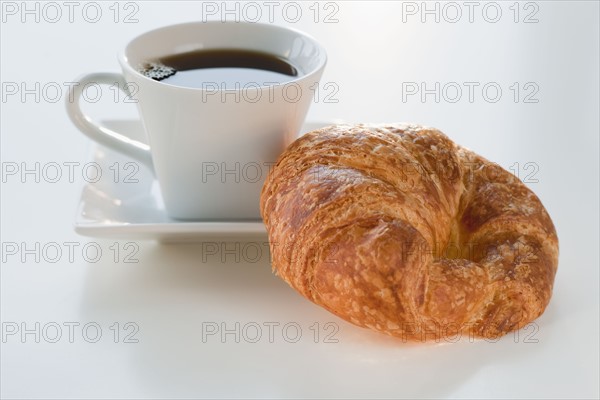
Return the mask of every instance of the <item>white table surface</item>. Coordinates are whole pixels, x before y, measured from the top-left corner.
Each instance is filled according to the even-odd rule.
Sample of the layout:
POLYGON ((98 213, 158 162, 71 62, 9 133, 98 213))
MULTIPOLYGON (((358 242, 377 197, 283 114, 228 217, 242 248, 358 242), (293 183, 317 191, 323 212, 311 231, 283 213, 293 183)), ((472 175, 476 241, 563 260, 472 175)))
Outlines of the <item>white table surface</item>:
MULTIPOLYGON (((150 241, 138 241, 137 263, 124 263, 126 239, 115 244, 121 251, 114 262, 114 241, 79 237, 72 226, 82 184, 80 174, 72 183, 65 177, 56 183, 10 175, 3 178, 1 200, 2 265, 1 270, 1 394, 3 398, 30 398, 354 397, 501 398, 598 398, 599 363, 598 153, 599 141, 599 2, 520 2, 519 22, 515 24, 513 2, 500 2, 501 18, 496 24, 482 18, 494 19, 494 5, 478 2, 471 23, 462 1, 462 18, 454 24, 455 10, 439 2, 440 23, 431 14, 421 23, 421 2, 403 3, 390 2, 319 3, 318 23, 310 3, 302 4, 302 17, 295 24, 282 17, 284 7, 291 21, 295 11, 277 2, 273 22, 293 26, 314 35, 328 49, 329 63, 322 81, 337 84, 336 104, 320 100, 313 105, 307 119, 375 122, 414 121, 440 128, 457 141, 507 168, 518 164, 522 180, 533 167, 537 171, 527 184, 538 194, 554 220, 560 240, 560 261, 552 301, 533 329, 490 343, 485 341, 412 345, 352 326, 302 298, 271 272, 267 251, 257 260, 229 255, 225 246, 218 255, 207 255, 200 244, 163 245, 150 241), (499 102, 488 102, 477 88, 470 103, 467 90, 457 103, 448 102, 454 91, 436 103, 432 95, 402 99, 402 85, 458 82, 496 83, 503 91, 499 102), (66 253, 52 264, 53 254, 26 254, 39 243, 40 248, 57 242, 66 253), (92 241, 104 251, 98 263, 87 262, 80 249, 92 241), (234 330, 238 322, 241 336, 238 344, 234 334, 202 336, 210 326, 234 330), (527 83, 537 84, 536 103, 524 103, 527 83), (34 333, 9 335, 12 328, 36 330, 39 322, 39 344, 34 333), (335 9, 338 23, 323 23, 323 17, 335 9), (517 81, 522 91, 516 104, 510 86, 517 81), (338 328, 332 344, 325 339, 326 329, 338 328), (137 327, 136 343, 127 343, 125 335, 137 327), (250 343, 257 325, 263 330, 258 343, 250 343), (524 17, 534 11, 538 23, 523 23, 524 17), (66 252, 67 242, 77 243, 71 260, 66 252), (291 343, 298 325, 303 331, 297 343, 291 343), (95 344, 91 342, 99 326, 103 335, 95 344), (13 244, 21 250, 16 256, 7 250, 13 244), (268 323, 274 323, 274 335, 270 341, 268 323), (57 326, 63 335, 53 344, 57 326), (70 341, 68 324, 75 330, 70 341), (315 343, 315 322, 320 334, 315 343)), ((87 3, 77 2, 71 23, 66 6, 58 2, 63 17, 55 23, 56 11, 38 2, 40 20, 23 12, 21 2, 3 2, 1 33, 1 153, 3 170, 15 164, 29 168, 54 162, 87 162, 91 143, 68 122, 63 102, 51 89, 90 71, 117 71, 116 51, 135 35, 156 27, 204 18, 202 2, 120 2, 116 24, 113 2, 99 2, 86 8, 90 20, 97 5, 103 13, 98 23, 89 23, 81 14, 87 3), (40 98, 7 94, 8 87, 33 88, 40 82, 40 98), (125 16, 133 11, 138 22, 122 23, 125 16)), ((107 87, 100 101, 85 108, 99 118, 136 118, 134 106, 116 103, 107 87)), ((238 3, 240 18, 254 18, 254 11, 238 3)), ((268 22, 268 5, 258 1, 263 21, 268 22)))

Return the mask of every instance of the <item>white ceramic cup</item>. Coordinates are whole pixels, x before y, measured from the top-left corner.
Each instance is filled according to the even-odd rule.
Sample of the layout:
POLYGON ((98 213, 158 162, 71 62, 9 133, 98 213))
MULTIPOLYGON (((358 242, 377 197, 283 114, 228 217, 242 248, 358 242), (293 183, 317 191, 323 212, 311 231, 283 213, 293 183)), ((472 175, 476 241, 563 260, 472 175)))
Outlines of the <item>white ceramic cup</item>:
POLYGON ((159 182, 167 214, 175 219, 220 220, 240 220, 259 219, 259 200, 261 188, 267 173, 285 147, 296 137, 312 101, 312 95, 326 65, 326 51, 315 39, 299 31, 281 26, 253 23, 232 23, 216 21, 188 23, 164 27, 143 34, 132 40, 118 56, 123 73, 89 73, 78 80, 79 86, 72 85, 67 102, 68 115, 76 126, 86 135, 98 142, 152 168, 159 182), (180 87, 150 79, 138 71, 144 63, 162 57, 199 49, 246 49, 264 52, 284 58, 298 69, 299 74, 284 83, 275 85, 241 84, 238 90, 217 90, 213 84, 198 88, 180 87), (149 143, 143 143, 127 138, 127 132, 115 132, 97 123, 81 111, 79 100, 86 85, 92 83, 114 85, 115 82, 135 100, 149 143))

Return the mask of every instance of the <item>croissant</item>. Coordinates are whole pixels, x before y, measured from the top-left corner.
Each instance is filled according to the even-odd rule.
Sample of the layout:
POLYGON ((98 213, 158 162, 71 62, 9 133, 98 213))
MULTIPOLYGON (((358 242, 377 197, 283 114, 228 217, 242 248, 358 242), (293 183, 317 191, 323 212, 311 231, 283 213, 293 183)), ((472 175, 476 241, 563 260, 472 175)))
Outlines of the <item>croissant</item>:
POLYGON ((350 323, 410 341, 428 341, 468 334, 473 337, 496 338, 524 326, 542 314, 550 299, 558 261, 558 239, 551 219, 537 196, 512 174, 452 141, 439 130, 416 125, 359 125, 332 126, 307 133, 289 146, 271 170, 262 189, 260 208, 268 232, 274 272, 302 295, 350 323))

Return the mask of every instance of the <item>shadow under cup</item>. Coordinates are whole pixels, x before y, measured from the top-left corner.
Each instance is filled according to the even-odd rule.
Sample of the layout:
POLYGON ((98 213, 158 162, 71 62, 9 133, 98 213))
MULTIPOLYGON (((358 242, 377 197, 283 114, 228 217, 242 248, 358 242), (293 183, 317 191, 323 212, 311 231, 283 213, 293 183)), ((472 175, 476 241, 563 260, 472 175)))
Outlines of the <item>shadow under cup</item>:
POLYGON ((326 63, 326 51, 315 39, 299 31, 279 26, 253 23, 226 23, 218 22, 190 23, 161 28, 144 34, 131 41, 119 58, 128 88, 136 102, 148 138, 153 168, 160 185, 167 213, 173 218, 191 220, 260 220, 259 203, 263 182, 278 157, 289 143, 295 139, 304 120, 326 63), (226 89, 213 84, 196 88, 175 86, 148 78, 139 72, 145 63, 176 54, 213 49, 230 49, 259 51, 284 59, 298 70, 298 76, 291 76, 285 83, 270 85, 243 82, 238 89, 226 89))

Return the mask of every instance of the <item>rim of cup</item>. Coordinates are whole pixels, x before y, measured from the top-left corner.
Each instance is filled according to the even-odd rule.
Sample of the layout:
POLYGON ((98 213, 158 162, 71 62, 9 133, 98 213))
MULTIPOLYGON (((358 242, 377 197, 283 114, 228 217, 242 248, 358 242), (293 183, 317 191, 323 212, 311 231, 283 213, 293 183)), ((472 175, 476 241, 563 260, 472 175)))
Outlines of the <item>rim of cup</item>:
MULTIPOLYGON (((327 54, 325 48, 312 36, 298 29, 290 27, 256 22, 230 22, 212 21, 202 22, 196 21, 169 25, 150 30, 136 36, 127 42, 125 48, 118 53, 118 60, 124 70, 131 74, 135 75, 139 78, 159 85, 168 87, 179 90, 188 90, 201 92, 208 89, 202 88, 171 85, 155 80, 146 76, 130 63, 128 53, 137 42, 149 36, 155 35, 163 31, 168 31, 193 26, 209 26, 214 25, 225 26, 223 25, 237 26, 256 27, 267 30, 292 32, 310 41, 318 51, 317 57, 319 57, 317 64, 307 72, 304 72, 300 75, 286 81, 272 85, 257 85, 253 89, 262 90, 279 86, 283 86, 309 79, 316 74, 323 70, 327 62, 327 54)), ((226 91, 235 91, 248 90, 247 88, 231 89, 227 88, 226 91)), ((229 49, 239 49, 234 46, 229 49)))

